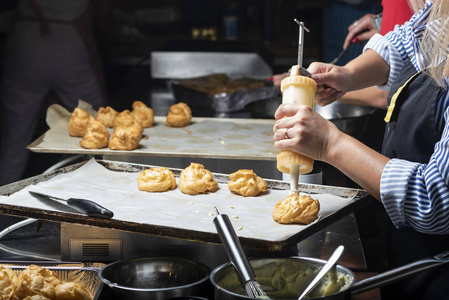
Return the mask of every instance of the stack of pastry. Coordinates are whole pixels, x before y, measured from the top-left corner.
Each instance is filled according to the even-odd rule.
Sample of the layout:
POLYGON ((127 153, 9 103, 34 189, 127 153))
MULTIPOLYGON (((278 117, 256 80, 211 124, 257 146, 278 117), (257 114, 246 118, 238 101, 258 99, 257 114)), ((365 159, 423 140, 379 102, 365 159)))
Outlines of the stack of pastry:
POLYGON ((96 120, 100 122, 107 127, 110 128, 114 127, 113 123, 115 118, 116 118, 119 113, 116 110, 109 106, 105 107, 100 107, 97 113, 97 115, 96 120))
POLYGON ((78 106, 71 114, 68 128, 70 136, 78 137, 82 137, 80 144, 83 148, 92 149, 98 149, 108 147, 113 150, 132 150, 136 149, 141 139, 144 128, 152 125, 154 121, 154 117, 153 110, 140 101, 133 102, 133 111, 125 110, 120 113, 109 106, 99 108, 96 118, 78 106), (115 128, 111 140, 109 140, 111 136, 107 128, 115 128))
POLYGON ((108 142, 110 137, 110 135, 105 126, 101 122, 97 121, 94 117, 90 115, 86 133, 84 135, 80 143, 83 148, 92 149, 98 149, 103 148, 108 146, 108 142))
POLYGON ((108 145, 110 149, 115 150, 132 150, 136 149, 141 139, 144 128, 140 121, 136 120, 128 109, 116 115, 118 116, 113 120, 114 131, 110 141, 108 145))
POLYGON ((90 117, 89 113, 88 113, 84 110, 82 108, 76 107, 72 113, 70 117, 69 123, 68 127, 69 135, 75 137, 83 137, 86 132, 90 117))
POLYGON ((78 137, 82 137, 80 144, 83 148, 92 149, 98 149, 103 148, 107 146, 110 135, 106 128, 102 123, 97 121, 94 117, 81 108, 77 107, 72 113, 70 119, 68 128, 70 136, 78 137))
POLYGON ((89 291, 81 284, 76 282, 62 282, 54 271, 32 264, 28 268, 24 270, 17 276, 11 269, 0 266, 0 299, 7 300, 25 299, 34 300, 92 300, 93 298, 89 291))
MULTIPOLYGON (((144 128, 150 127, 154 125, 154 114, 153 110, 141 101, 134 101, 132 105, 132 111, 126 110, 119 112, 109 106, 99 108, 96 118, 95 118, 78 106, 71 114, 68 128, 70 137, 84 137, 80 144, 83 148, 92 149, 98 149, 108 147, 113 150, 133 150, 137 148, 143 135, 144 128), (110 135, 106 128, 114 128, 112 136, 109 141, 110 135)), ((192 117, 190 107, 186 104, 181 102, 171 106, 166 119, 166 126, 175 127, 184 127, 190 125, 192 117)))

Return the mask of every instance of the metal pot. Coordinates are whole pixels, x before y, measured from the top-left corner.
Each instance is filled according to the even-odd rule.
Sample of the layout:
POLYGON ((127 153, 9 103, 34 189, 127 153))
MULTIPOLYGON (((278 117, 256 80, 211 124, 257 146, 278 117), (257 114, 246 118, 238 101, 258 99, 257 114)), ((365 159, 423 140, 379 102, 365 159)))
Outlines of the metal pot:
MULTIPOLYGON (((339 102, 335 102, 323 107, 315 105, 314 109, 322 116, 326 119, 332 122, 342 131, 356 138, 360 138, 365 132, 372 114, 376 109, 371 107, 347 104, 339 102)), ((245 109, 251 113, 252 117, 257 118, 268 118, 272 119, 276 110, 282 102, 282 96, 278 96, 268 99, 266 99, 253 102, 247 105, 245 109)))
POLYGON ((201 296, 208 297, 212 292, 212 287, 209 280, 210 269, 202 264, 182 258, 166 257, 156 257, 154 258, 144 258, 123 260, 112 263, 102 268, 98 274, 99 278, 111 288, 111 293, 114 299, 126 300, 155 299, 169 299, 178 297, 201 296))
MULTIPOLYGON (((298 257, 291 257, 289 258, 270 258, 249 260, 256 274, 259 283, 271 299, 297 299, 307 285, 327 261, 321 259, 298 257), (289 278, 298 278, 295 282, 291 283, 281 280, 278 276, 281 272, 296 275, 289 278), (294 272, 298 272, 302 269, 301 276, 294 272), (291 291, 283 291, 284 286, 291 291), (278 283, 273 285, 274 282, 278 283)), ((346 300, 351 299, 351 295, 360 293, 392 283, 407 277, 413 274, 445 263, 449 261, 449 251, 435 256, 405 265, 355 283, 355 277, 352 271, 340 265, 336 265, 336 272, 338 279, 337 290, 324 296, 313 296, 313 293, 318 293, 316 289, 325 288, 322 283, 312 291, 312 297, 307 299, 317 299, 346 300)), ((246 296, 243 290, 233 267, 229 262, 216 268, 211 272, 210 279, 215 291, 215 300, 245 299, 254 299, 246 296)), ((333 289, 327 287, 327 292, 333 289)))

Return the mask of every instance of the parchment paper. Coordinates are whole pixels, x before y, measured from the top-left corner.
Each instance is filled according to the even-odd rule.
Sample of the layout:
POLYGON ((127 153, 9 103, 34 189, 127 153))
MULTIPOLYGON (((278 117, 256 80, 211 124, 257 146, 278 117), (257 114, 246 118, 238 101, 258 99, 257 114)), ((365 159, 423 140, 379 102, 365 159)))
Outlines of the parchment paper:
MULTIPOLYGON (((108 208, 114 212, 114 219, 145 224, 159 225, 168 227, 193 230, 202 232, 217 233, 213 223, 215 206, 221 213, 229 216, 238 236, 270 241, 283 241, 307 227, 303 225, 285 225, 279 224, 273 220, 271 214, 275 204, 286 197, 290 191, 284 190, 270 190, 265 194, 255 197, 244 197, 231 193, 225 183, 220 183, 218 192, 198 195, 185 195, 177 188, 171 191, 159 193, 151 193, 138 190, 137 185, 137 178, 140 173, 126 173, 109 170, 92 159, 76 170, 68 173, 60 174, 48 180, 27 187, 9 196, 0 196, 0 203, 5 204, 36 208, 47 210, 78 213, 67 206, 33 197, 28 191, 37 191, 66 199, 71 197, 90 199, 108 208)), ((313 194, 312 197, 319 200, 321 208, 319 215, 322 218, 342 208, 350 203, 353 198, 346 198, 328 194, 313 194)))
MULTIPOLYGON (((68 125, 71 113, 58 104, 54 104, 48 108, 46 121, 50 128, 44 135, 29 145, 28 149, 35 152, 54 153, 113 155, 147 155, 187 157, 246 159, 269 160, 276 160, 276 155, 280 152, 274 147, 273 130, 274 120, 249 119, 199 118, 193 118, 190 126, 179 128, 165 126, 166 117, 156 116, 154 126, 144 130, 143 137, 137 149, 129 151, 112 150, 108 148, 96 149, 85 149, 80 146, 81 137, 71 137, 68 133, 68 125)), ((95 115, 97 114, 87 103, 80 101, 78 106, 95 115)), ((107 128, 112 137, 113 128, 107 128)))

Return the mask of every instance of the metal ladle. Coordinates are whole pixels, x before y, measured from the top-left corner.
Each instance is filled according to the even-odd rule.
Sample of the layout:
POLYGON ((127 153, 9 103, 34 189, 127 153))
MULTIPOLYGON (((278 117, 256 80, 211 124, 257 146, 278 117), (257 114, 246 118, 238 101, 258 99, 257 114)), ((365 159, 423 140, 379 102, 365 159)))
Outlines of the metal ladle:
POLYGON ((320 271, 311 282, 299 297, 298 300, 304 299, 304 298, 319 282, 329 271, 337 262, 344 250, 344 246, 340 245, 333 253, 327 262, 320 271))

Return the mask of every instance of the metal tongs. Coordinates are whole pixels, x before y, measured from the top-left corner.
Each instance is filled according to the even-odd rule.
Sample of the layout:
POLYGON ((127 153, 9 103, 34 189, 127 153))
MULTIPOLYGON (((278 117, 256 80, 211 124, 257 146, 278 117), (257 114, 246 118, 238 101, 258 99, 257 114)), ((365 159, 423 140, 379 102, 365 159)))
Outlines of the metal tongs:
POLYGON ((293 20, 299 25, 298 50, 298 59, 297 63, 299 70, 300 73, 304 76, 310 77, 312 74, 303 67, 303 51, 304 35, 304 31, 305 29, 308 33, 309 32, 311 31, 309 29, 305 27, 304 22, 300 22, 296 19, 293 20))

